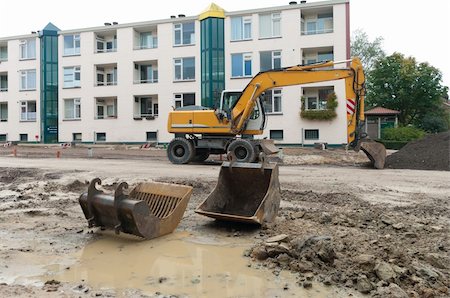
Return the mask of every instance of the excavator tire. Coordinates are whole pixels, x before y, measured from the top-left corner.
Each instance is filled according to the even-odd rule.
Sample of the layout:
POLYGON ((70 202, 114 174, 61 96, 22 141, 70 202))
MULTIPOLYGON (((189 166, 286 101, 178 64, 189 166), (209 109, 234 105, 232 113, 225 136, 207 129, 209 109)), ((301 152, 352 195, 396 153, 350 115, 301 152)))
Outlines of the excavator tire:
POLYGON ((190 141, 185 138, 174 138, 169 144, 167 150, 167 154, 170 161, 174 164, 186 164, 190 162, 194 158, 195 154, 195 148, 191 141, 190 141))
POLYGON ((202 162, 209 158, 210 152, 210 150, 208 149, 196 149, 195 155, 192 160, 194 162, 202 162))
POLYGON ((243 139, 237 139, 230 144, 228 148, 228 152, 232 152, 235 157, 237 162, 241 162, 250 163, 255 161, 256 157, 256 152, 255 147, 249 140, 243 139))

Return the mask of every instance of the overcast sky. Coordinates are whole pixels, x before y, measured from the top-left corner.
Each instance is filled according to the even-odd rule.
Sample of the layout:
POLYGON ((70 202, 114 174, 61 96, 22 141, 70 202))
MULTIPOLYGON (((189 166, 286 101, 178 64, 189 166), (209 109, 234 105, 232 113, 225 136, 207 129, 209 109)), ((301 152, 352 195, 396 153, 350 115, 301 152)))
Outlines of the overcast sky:
MULTIPOLYGON (((384 38, 384 48, 388 54, 398 51, 407 55, 416 57, 419 62, 428 62, 441 70, 444 76, 444 85, 450 86, 450 14, 450 0, 429 0, 425 1, 411 0, 351 0, 351 31, 359 28, 367 32, 371 39, 380 36, 384 38)), ((50 21, 63 30, 103 25, 103 23, 116 21, 120 23, 165 19, 172 15, 184 14, 188 16, 197 15, 205 9, 212 1, 208 0, 167 0, 163 1, 137 0, 120 1, 104 0, 79 0, 75 1, 51 0, 1 0, 0 11, 0 37, 27 34, 41 29, 50 21)), ((234 0, 212 0, 219 5, 229 11, 284 5, 288 4, 289 0, 254 0, 250 1, 234 0)))

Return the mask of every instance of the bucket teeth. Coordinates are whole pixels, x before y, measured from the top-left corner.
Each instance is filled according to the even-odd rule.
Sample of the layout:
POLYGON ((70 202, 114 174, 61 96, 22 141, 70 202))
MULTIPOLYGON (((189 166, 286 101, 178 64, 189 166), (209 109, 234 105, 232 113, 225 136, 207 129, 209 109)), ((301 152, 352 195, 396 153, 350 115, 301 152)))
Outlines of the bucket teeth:
POLYGON ((125 182, 120 183, 116 188, 113 196, 107 195, 95 187, 102 184, 100 178, 95 178, 91 182, 86 193, 82 194, 79 199, 79 203, 88 222, 89 227, 97 226, 102 228, 114 230, 117 235, 121 232, 134 235, 148 239, 155 238, 172 232, 178 225, 183 215, 192 192, 192 187, 182 185, 152 182, 138 184, 129 194, 124 190, 128 189, 128 184, 125 182))

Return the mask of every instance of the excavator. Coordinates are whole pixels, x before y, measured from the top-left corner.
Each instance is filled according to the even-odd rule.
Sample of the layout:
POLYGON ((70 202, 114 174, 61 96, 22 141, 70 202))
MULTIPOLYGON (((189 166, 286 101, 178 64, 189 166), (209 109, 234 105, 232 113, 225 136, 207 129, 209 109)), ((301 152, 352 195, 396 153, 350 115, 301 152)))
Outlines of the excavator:
POLYGON ((266 91, 273 88, 319 82, 345 79, 346 100, 355 104, 354 113, 347 115, 347 140, 348 146, 356 151, 363 150, 370 160, 375 168, 380 169, 384 167, 386 153, 383 145, 366 139, 366 135, 363 131, 365 118, 364 113, 365 77, 360 59, 356 57, 350 60, 337 62, 331 61, 309 65, 302 65, 270 70, 259 73, 253 77, 243 91, 222 91, 219 109, 212 109, 199 106, 189 106, 177 109, 169 113, 167 126, 169 132, 175 134, 175 138, 168 145, 167 154, 170 161, 175 164, 185 164, 193 161, 198 162, 206 160, 210 154, 222 154, 231 153, 237 161, 250 163, 257 160, 261 152, 267 154, 276 153, 278 150, 274 145, 272 140, 262 139, 255 139, 254 136, 263 134, 266 121, 266 114, 262 103, 261 96, 266 91), (334 65, 350 62, 349 68, 333 69, 334 65))
MULTIPOLYGON (((332 61, 306 66, 295 66, 261 72, 252 78, 243 91, 223 91, 219 109, 212 109, 196 106, 183 107, 169 113, 168 122, 168 130, 176 135, 167 148, 168 159, 175 164, 184 164, 194 161, 200 162, 206 160, 210 154, 220 154, 227 153, 227 160, 221 166, 218 182, 214 189, 196 209, 196 213, 219 220, 261 225, 273 221, 279 210, 281 196, 278 164, 268 160, 267 156, 279 151, 271 140, 252 138, 262 134, 265 127, 266 117, 260 96, 270 88, 344 79, 347 99, 355 102, 355 112, 347 115, 347 137, 348 145, 355 150, 363 150, 376 168, 383 168, 386 152, 383 145, 366 139, 366 135, 362 131, 364 120, 364 75, 361 63, 357 57, 351 60, 339 62, 332 61), (351 62, 349 68, 330 69, 334 64, 351 62)), ((112 197, 96 187, 101 184, 101 180, 97 178, 92 180, 87 191, 80 196, 79 202, 90 227, 99 227, 129 234, 148 239, 159 237, 172 232, 181 220, 192 192, 192 187, 188 186, 155 182, 141 183, 129 192, 126 182, 118 184, 112 197)))

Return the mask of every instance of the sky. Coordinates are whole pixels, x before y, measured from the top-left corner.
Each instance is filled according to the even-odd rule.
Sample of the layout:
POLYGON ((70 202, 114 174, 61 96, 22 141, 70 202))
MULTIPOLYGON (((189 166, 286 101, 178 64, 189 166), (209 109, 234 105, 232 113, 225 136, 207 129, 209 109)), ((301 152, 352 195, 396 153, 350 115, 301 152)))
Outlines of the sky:
MULTIPOLYGON (((98 26, 102 26, 104 22, 112 22, 127 23, 152 20, 165 19, 173 15, 184 14, 188 16, 200 14, 212 1, 228 11, 232 11, 275 6, 287 5, 290 0, 246 0, 198 0, 194 1, 180 0, 153 1, 149 0, 130 0, 126 1, 98 0, 80 0, 74 1, 52 0, 1 0, 0 13, 0 37, 28 34, 32 31, 41 30, 49 21, 64 30, 98 26)), ((420 62, 428 62, 442 71, 443 75, 443 85, 450 86, 450 60, 447 56, 450 52, 450 1, 446 0, 350 0, 351 31, 361 29, 366 32, 371 40, 379 36, 384 38, 383 47, 388 55, 397 52, 414 57, 420 62)), ((312 0, 307 2, 318 2, 312 0)))

